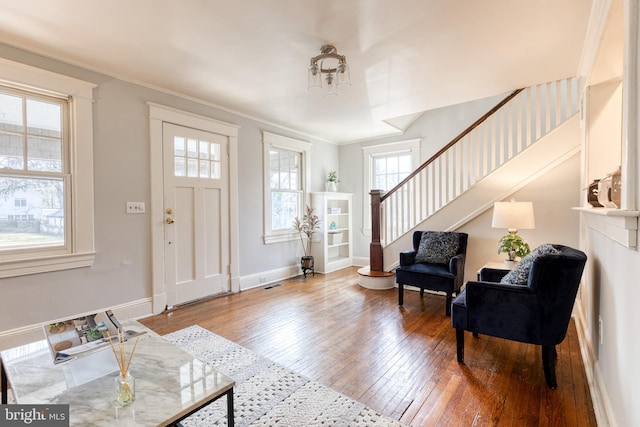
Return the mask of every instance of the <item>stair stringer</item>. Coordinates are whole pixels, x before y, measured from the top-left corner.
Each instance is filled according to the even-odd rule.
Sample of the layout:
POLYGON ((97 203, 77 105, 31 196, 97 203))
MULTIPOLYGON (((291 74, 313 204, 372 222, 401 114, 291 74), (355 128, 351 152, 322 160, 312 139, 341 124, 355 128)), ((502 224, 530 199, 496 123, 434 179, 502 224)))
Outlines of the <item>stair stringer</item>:
POLYGON ((489 209, 493 207, 494 202, 503 200, 507 197, 533 181, 580 151, 581 145, 579 114, 574 114, 570 118, 500 167, 475 184, 466 191, 387 246, 383 250, 383 271, 393 271, 398 265, 399 253, 412 247, 412 235, 414 230, 455 230, 472 220, 489 209))

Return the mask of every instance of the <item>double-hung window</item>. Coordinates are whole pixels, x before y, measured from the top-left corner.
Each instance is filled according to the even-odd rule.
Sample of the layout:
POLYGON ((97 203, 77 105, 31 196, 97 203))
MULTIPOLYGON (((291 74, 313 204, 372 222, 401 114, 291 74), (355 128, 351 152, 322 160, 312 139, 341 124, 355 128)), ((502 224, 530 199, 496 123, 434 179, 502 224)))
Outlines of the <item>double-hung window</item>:
POLYGON ((290 240, 298 235, 293 233, 293 221, 296 216, 301 216, 304 208, 306 197, 306 185, 309 179, 307 165, 309 161, 310 143, 265 132, 263 132, 263 142, 265 194, 264 241, 268 243, 290 240))
POLYGON ((0 85, 0 253, 52 249, 65 250, 69 241, 68 210, 69 178, 68 145, 68 100, 16 90, 0 85))
MULTIPOLYGON (((364 176, 363 180, 365 197, 370 197, 369 192, 374 189, 388 192, 405 178, 415 169, 418 167, 420 159, 419 151, 420 147, 420 139, 412 140, 377 145, 363 148, 363 152, 364 176)), ((371 236, 371 209, 370 204, 366 200, 363 204, 364 209, 363 216, 364 220, 363 229, 363 234, 367 236, 371 236)))
POLYGON ((0 278, 86 266, 93 263, 93 223, 92 92, 94 85, 9 61, 0 60, 0 278))

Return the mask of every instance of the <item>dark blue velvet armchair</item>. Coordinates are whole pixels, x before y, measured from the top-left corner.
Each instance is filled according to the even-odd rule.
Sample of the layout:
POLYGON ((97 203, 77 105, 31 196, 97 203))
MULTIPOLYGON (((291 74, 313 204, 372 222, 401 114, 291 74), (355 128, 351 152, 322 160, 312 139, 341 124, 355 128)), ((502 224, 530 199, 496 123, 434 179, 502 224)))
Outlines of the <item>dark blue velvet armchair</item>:
POLYGON ((558 250, 559 254, 543 254, 534 259, 529 269, 528 282, 524 285, 518 285, 483 281, 485 277, 480 277, 481 281, 468 281, 463 292, 457 296, 452 305, 452 325, 456 329, 457 357, 459 363, 464 363, 464 331, 471 331, 475 337, 481 334, 542 346, 542 361, 546 382, 551 389, 557 388, 555 373, 556 346, 564 340, 569 324, 575 299, 587 258, 583 252, 563 245, 551 245, 558 250))
POLYGON ((451 304, 453 295, 458 293, 464 281, 464 272, 468 237, 467 233, 453 232, 441 232, 448 235, 457 237, 457 248, 452 256, 442 263, 436 263, 416 262, 416 257, 424 231, 414 231, 413 236, 413 250, 400 252, 400 265, 396 270, 396 280, 399 292, 399 305, 403 306, 404 294, 404 284, 420 288, 420 296, 424 297, 424 290, 446 292, 445 312, 447 317, 451 315, 451 304))

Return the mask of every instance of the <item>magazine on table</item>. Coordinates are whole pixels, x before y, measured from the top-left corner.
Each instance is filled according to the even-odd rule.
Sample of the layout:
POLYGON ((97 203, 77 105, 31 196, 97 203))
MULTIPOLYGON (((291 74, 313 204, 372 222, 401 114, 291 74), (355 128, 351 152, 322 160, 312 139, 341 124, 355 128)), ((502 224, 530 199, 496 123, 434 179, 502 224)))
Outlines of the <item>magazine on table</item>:
POLYGON ((43 327, 48 345, 55 365, 110 345, 109 339, 117 341, 119 332, 124 334, 125 340, 143 333, 129 330, 123 332, 122 327, 111 311, 106 311, 45 325, 43 327))

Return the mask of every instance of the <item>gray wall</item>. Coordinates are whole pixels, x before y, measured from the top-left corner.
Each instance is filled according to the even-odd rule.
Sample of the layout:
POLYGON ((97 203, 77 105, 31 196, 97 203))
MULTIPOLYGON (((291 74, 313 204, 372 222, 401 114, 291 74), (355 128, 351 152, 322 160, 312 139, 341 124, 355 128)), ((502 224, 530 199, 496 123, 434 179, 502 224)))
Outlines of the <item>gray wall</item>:
POLYGON ((0 44, 1 57, 99 84, 94 91, 94 117, 95 239, 96 258, 93 267, 11 278, 0 279, 0 334, 5 331, 151 298, 150 167, 148 101, 239 125, 238 151, 239 155, 239 243, 241 258, 239 267, 240 277, 260 272, 285 268, 296 264, 299 253, 299 241, 267 245, 263 245, 262 130, 313 143, 311 171, 312 178, 310 191, 324 191, 326 171, 338 167, 338 148, 334 145, 270 125, 258 122, 206 105, 58 62, 0 44), (125 201, 142 201, 146 203, 147 213, 142 215, 125 215, 125 201))

